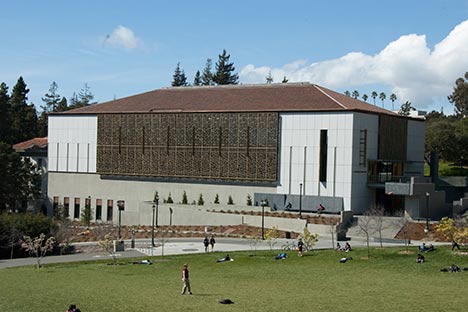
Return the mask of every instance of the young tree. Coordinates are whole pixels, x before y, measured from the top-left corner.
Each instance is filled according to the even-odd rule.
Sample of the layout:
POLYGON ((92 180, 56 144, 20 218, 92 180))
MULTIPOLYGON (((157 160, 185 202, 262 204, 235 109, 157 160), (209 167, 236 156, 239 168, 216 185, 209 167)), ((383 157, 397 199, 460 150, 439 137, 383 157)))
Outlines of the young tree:
POLYGON ((61 96, 57 93, 58 87, 57 82, 53 81, 50 86, 49 89, 49 93, 46 93, 42 99, 45 105, 41 106, 42 110, 46 113, 55 112, 61 100, 61 96))
POLYGON ((344 93, 345 96, 350 97, 351 97, 351 94, 349 90, 346 90, 344 93))
POLYGON ((204 68, 201 79, 202 81, 202 85, 205 86, 214 85, 213 79, 212 66, 212 61, 209 57, 206 62, 205 68, 204 68))
POLYGON ((204 205, 203 195, 201 194, 200 193, 197 204, 200 205, 204 205))
POLYGON ((186 191, 184 191, 182 197, 182 204, 186 204, 184 205, 188 204, 188 200, 187 196, 186 191))
POLYGON ((355 89, 352 93, 352 97, 355 99, 357 99, 359 96, 359 92, 356 90, 355 89))
POLYGON ((173 75, 173 80, 171 84, 173 87, 186 86, 187 86, 187 79, 185 73, 180 67, 180 61, 177 65, 173 75))
POLYGON ((266 82, 267 84, 271 84, 273 82, 273 78, 270 70, 268 74, 266 77, 266 82))
POLYGON ((220 203, 219 200, 219 194, 217 194, 215 195, 214 204, 219 204, 220 203))
POLYGON ((363 94, 362 97, 362 99, 366 102, 367 102, 368 96, 367 94, 363 94))
POLYGON ((107 233, 102 239, 98 241, 98 246, 105 252, 110 255, 113 261, 113 265, 116 265, 117 263, 117 255, 115 250, 114 249, 114 241, 111 234, 109 233, 107 233))
POLYGON ((198 69, 195 75, 193 85, 196 86, 201 86, 202 84, 201 75, 199 70, 198 69))
POLYGON ((29 252, 31 256, 36 257, 37 269, 41 268, 41 262, 46 253, 52 250, 54 246, 55 242, 55 238, 52 236, 46 239, 46 235, 42 232, 38 237, 32 238, 29 236, 23 236, 22 248, 29 252))
POLYGON ((383 207, 379 206, 375 206, 373 207, 372 207, 369 214, 371 218, 373 221, 373 231, 377 233, 378 233, 379 239, 380 247, 383 248, 382 235, 383 230, 387 228, 386 227, 384 222, 385 210, 383 207))
POLYGON ((369 212, 368 212, 363 215, 363 216, 359 218, 358 223, 359 230, 364 234, 366 239, 367 253, 368 258, 370 258, 370 236, 373 231, 373 222, 372 217, 371 217, 369 212))
POLYGON ((461 116, 466 117, 468 112, 468 72, 465 72, 464 77, 458 78, 455 82, 455 86, 451 95, 448 96, 448 101, 454 105, 456 114, 461 116))
POLYGON ((225 49, 224 49, 222 54, 218 56, 218 62, 216 63, 215 72, 213 79, 214 82, 219 85, 229 85, 234 84, 234 85, 238 84, 239 75, 235 73, 235 69, 234 64, 229 62, 230 56, 225 49))
POLYGON ((303 231, 302 238, 304 245, 306 251, 311 251, 318 240, 318 234, 316 233, 311 233, 306 226, 303 231))
POLYGON ((277 238, 278 240, 279 234, 278 228, 277 226, 273 226, 273 228, 267 230, 264 236, 265 236, 265 240, 268 242, 270 249, 271 251, 276 243, 277 238))

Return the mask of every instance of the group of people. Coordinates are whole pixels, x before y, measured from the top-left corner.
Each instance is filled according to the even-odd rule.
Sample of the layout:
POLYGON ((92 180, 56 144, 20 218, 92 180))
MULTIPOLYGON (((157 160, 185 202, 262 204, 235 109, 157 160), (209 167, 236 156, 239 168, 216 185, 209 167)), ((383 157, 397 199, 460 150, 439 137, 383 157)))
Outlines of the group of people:
POLYGON ((340 251, 342 251, 347 252, 352 251, 351 245, 347 242, 346 242, 344 246, 340 246, 342 245, 338 242, 337 243, 335 250, 340 251))
POLYGON ((211 251, 215 250, 214 249, 214 246, 216 242, 214 237, 213 234, 209 240, 207 236, 205 236, 203 243, 205 248, 205 252, 207 252, 209 251, 209 247, 211 244, 211 251))
POLYGON ((71 304, 67 310, 65 311, 68 312, 81 312, 81 310, 77 308, 75 304, 71 304))
POLYGON ((419 251, 422 252, 429 252, 434 251, 434 246, 431 244, 428 245, 430 246, 425 246, 427 245, 423 242, 419 247, 419 251))

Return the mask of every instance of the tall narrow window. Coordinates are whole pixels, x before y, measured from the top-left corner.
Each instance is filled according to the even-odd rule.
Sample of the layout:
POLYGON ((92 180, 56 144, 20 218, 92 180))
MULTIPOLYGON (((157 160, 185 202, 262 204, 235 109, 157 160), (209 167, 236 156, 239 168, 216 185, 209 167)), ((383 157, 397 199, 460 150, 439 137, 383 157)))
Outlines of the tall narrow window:
POLYGON ((120 155, 121 151, 122 135, 122 127, 119 127, 118 134, 118 152, 120 155))
POLYGON ((69 213, 70 205, 70 198, 68 197, 64 197, 64 215, 67 219, 70 215, 69 213))
POLYGON ((145 128, 143 125, 142 136, 142 152, 144 155, 145 151, 145 128))
POLYGON ((75 198, 74 201, 74 219, 79 219, 80 215, 80 198, 75 198))
POLYGON ((108 200, 107 203, 107 220, 108 222, 112 222, 113 218, 113 200, 108 200))
POLYGON ((170 126, 168 126, 167 129, 167 155, 169 155, 170 141, 170 126))
POLYGON ((192 156, 196 155, 195 154, 195 139, 196 135, 195 137, 196 131, 194 126, 192 129, 192 156))
POLYGON ((219 149, 218 147, 219 151, 219 156, 221 156, 222 142, 222 127, 219 127, 219 149))
POLYGON ((359 156, 359 165, 362 166, 366 166, 367 150, 367 129, 362 129, 361 131, 360 129, 359 156))
POLYGON ((98 220, 102 220, 102 200, 100 199, 96 199, 96 218, 94 219, 98 220))
POLYGON ((249 156, 250 140, 250 128, 248 125, 247 130, 247 141, 246 143, 247 147, 246 154, 248 158, 249 156))
POLYGON ((58 196, 54 196, 53 199, 53 210, 54 214, 56 213, 59 205, 59 198, 58 196))
POLYGON ((320 148, 319 169, 319 181, 322 182, 326 182, 327 180, 327 161, 328 139, 328 130, 320 130, 320 148))

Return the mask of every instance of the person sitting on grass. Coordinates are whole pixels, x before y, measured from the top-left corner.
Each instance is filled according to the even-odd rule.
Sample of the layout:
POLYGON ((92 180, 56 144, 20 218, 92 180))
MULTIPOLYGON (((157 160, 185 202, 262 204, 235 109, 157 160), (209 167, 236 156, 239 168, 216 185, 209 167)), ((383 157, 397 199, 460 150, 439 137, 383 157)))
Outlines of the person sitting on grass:
POLYGON ((234 260, 230 258, 229 254, 228 254, 223 258, 221 258, 216 261, 218 262, 232 261, 234 260))
POLYGON ((430 245, 426 248, 425 252, 429 252, 434 251, 434 246, 432 244, 428 244, 430 245))
POLYGON ((351 245, 350 245, 347 241, 344 247, 344 251, 347 252, 352 251, 351 245))
POLYGON ((424 263, 425 261, 425 260, 424 256, 419 253, 418 253, 416 261, 416 263, 424 263))
POLYGON ((419 246, 419 251, 426 251, 426 247, 427 248, 424 242, 419 246))
POLYGON ((281 260, 286 259, 287 256, 286 253, 280 253, 279 255, 274 258, 277 260, 281 260))
POLYGON ((343 251, 343 249, 338 241, 335 249, 337 251, 343 251))

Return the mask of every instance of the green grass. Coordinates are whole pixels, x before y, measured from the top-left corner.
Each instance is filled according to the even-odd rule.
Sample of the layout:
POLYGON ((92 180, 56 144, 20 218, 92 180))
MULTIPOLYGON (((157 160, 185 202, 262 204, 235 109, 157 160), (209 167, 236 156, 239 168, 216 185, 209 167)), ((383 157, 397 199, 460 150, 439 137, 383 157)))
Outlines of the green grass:
MULTIPOLYGON (((465 166, 461 167, 459 163, 447 162, 440 160, 439 163, 439 176, 468 176, 468 168, 465 166)), ((426 162, 424 165, 424 175, 426 176, 430 176, 430 171, 429 166, 426 162)))
POLYGON ((405 255, 397 253, 404 248, 372 249, 372 259, 365 259, 366 249, 358 249, 349 254, 328 250, 313 251, 300 258, 291 252, 286 260, 273 260, 278 251, 262 251, 251 257, 251 252, 238 252, 229 254, 236 261, 225 263, 216 263, 216 259, 225 255, 217 253, 165 257, 164 262, 159 258, 153 258, 154 265, 131 265, 132 260, 121 260, 118 266, 106 265, 111 261, 49 265, 39 270, 34 267, 9 268, 0 270, 0 311, 64 311, 70 303, 76 303, 83 312, 102 311, 331 311, 466 311, 468 297, 465 293, 468 286, 468 271, 457 273, 441 273, 439 269, 455 263, 462 267, 468 267, 468 256, 453 255, 449 248, 442 247, 426 255, 428 261, 423 264, 415 264, 415 254, 405 255), (193 296, 180 296, 181 284, 180 272, 183 263, 189 263, 193 296), (227 306, 217 303, 224 298, 232 299, 236 304, 227 306), (353 260, 343 264, 338 261, 341 256, 352 256, 353 260))

